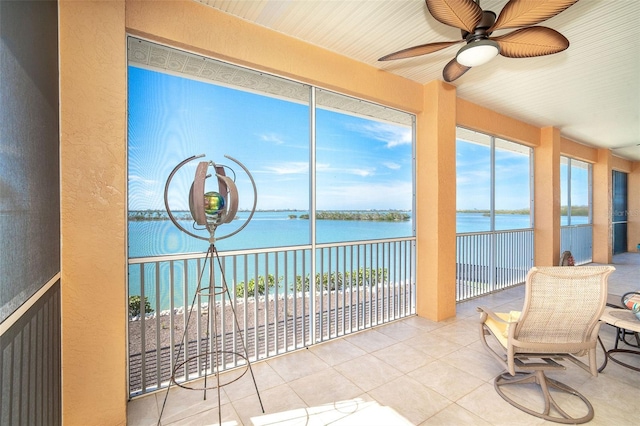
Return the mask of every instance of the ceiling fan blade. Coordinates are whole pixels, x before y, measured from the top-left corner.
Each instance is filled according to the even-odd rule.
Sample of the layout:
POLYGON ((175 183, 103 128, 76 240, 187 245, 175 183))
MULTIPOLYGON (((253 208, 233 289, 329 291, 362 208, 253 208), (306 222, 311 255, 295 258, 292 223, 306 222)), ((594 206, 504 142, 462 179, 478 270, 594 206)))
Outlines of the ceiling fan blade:
POLYGON ((495 23, 487 32, 492 32, 501 29, 518 28, 537 24, 558 14, 577 2, 578 0, 510 0, 504 7, 495 23))
POLYGON ((383 56, 377 61, 384 61, 407 58, 418 56, 438 51, 450 46, 457 44, 462 42, 463 40, 458 41, 429 43, 404 49, 394 53, 383 56))
POLYGON ((470 33, 474 32, 476 26, 480 21, 482 17, 482 8, 472 0, 426 0, 426 4, 429 11, 434 18, 440 22, 447 25, 462 29, 470 33))
POLYGON ((512 58, 522 58, 549 55, 563 51, 569 47, 569 41, 560 33, 550 28, 538 26, 520 29, 504 35, 490 38, 498 43, 500 47, 500 55, 512 58))
POLYGON ((467 67, 462 65, 457 62, 456 57, 447 64, 443 70, 443 77, 446 82, 451 82, 457 79, 467 72, 472 67, 467 67))

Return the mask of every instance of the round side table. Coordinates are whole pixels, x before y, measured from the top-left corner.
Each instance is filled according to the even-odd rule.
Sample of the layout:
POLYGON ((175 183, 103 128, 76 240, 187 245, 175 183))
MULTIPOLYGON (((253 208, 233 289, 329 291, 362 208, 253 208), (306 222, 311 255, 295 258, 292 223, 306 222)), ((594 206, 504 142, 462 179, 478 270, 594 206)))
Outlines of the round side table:
MULTIPOLYGON (((619 349, 618 344, 621 340, 625 342, 625 335, 629 332, 640 333, 640 322, 630 310, 617 308, 607 307, 600 319, 604 322, 616 328, 616 341, 613 349, 607 350, 599 337, 600 344, 605 354, 604 363, 598 370, 600 373, 605 368, 609 360, 618 364, 636 371, 640 371, 640 368, 630 365, 615 358, 613 354, 622 353, 640 355, 640 351, 627 349, 619 349)), ((631 346, 640 347, 635 345, 631 346)))

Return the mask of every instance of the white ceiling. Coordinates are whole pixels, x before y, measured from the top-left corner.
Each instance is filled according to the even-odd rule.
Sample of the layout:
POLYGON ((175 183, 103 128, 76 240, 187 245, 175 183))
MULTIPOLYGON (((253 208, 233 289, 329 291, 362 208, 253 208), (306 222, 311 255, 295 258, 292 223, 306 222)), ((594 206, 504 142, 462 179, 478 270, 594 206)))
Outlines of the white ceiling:
MULTIPOLYGON (((453 83, 460 97, 539 127, 552 126, 559 128, 564 136, 586 145, 609 148, 620 157, 640 161, 640 31, 640 0, 581 0, 568 9, 541 24, 561 32, 572 43, 566 51, 545 57, 518 59, 498 57, 486 65, 472 69, 453 83)), ((463 44, 421 57, 387 62, 376 61, 379 57, 411 46, 439 41, 453 41, 461 38, 460 31, 436 21, 429 13, 423 0, 194 0, 238 17, 423 84, 442 77, 442 69, 463 44)), ((481 0, 481 8, 499 13, 508 0, 481 0)))

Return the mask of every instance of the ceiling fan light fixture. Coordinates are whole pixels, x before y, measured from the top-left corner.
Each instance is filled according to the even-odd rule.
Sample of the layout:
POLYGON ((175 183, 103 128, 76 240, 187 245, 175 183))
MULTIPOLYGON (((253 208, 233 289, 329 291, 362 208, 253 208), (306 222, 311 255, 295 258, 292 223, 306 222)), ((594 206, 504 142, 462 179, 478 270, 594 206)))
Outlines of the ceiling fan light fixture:
POLYGON ((456 58, 457 62, 462 65, 468 67, 473 67, 482 65, 488 62, 500 53, 500 51, 498 43, 492 40, 484 39, 483 40, 473 41, 461 48, 458 52, 456 58))

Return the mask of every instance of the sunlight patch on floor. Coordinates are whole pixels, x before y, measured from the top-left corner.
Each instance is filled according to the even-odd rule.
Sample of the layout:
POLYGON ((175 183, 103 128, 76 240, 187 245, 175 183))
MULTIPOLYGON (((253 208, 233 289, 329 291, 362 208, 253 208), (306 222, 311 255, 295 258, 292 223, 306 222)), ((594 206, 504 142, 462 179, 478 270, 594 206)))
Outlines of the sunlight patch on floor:
POLYGON ((377 401, 365 401, 360 398, 350 400, 340 401, 323 405, 257 416, 251 419, 253 424, 257 426, 282 425, 292 426, 297 425, 325 425, 330 424, 334 425, 349 424, 388 425, 392 424, 399 426, 413 424, 390 407, 382 406, 377 401))

